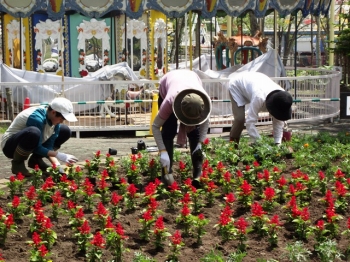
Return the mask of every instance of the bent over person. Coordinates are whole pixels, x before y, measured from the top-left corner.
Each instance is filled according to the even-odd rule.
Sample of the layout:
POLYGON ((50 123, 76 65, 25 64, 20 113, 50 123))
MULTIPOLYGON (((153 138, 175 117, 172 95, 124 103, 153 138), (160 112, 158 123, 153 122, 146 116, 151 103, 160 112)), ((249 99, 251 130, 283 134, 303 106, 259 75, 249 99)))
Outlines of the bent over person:
POLYGON ((27 177, 31 175, 24 164, 30 155, 28 166, 33 169, 37 164, 41 170, 45 171, 49 166, 42 158, 48 158, 51 164, 60 165, 59 160, 69 164, 75 163, 78 159, 72 155, 67 154, 57 151, 71 136, 71 131, 67 125, 62 124, 64 120, 71 122, 77 121, 73 111, 73 105, 67 98, 59 97, 52 100, 48 107, 43 106, 33 107, 24 110, 17 115, 2 137, 1 145, 4 155, 12 160, 12 173, 16 174, 20 172, 27 177))
POLYGON ((247 131, 250 137, 250 142, 255 143, 260 137, 256 127, 259 116, 259 112, 267 109, 273 118, 273 135, 275 144, 279 145, 281 143, 283 134, 284 121, 291 119, 293 98, 289 93, 263 73, 257 72, 242 72, 240 73, 235 73, 230 76, 229 87, 229 91, 232 104, 232 109, 234 118, 231 130, 230 131, 230 141, 235 142, 237 147, 238 145, 245 122, 247 131), (245 114, 245 105, 250 103, 247 116, 245 114))
POLYGON ((171 175, 172 171, 174 143, 174 139, 178 130, 177 144, 185 144, 187 135, 189 141, 191 156, 193 167, 193 176, 192 185, 198 189, 200 186, 199 177, 201 177, 203 157, 201 149, 201 145, 205 138, 208 130, 209 122, 209 116, 212 108, 210 98, 202 86, 202 82, 196 73, 189 70, 175 70, 169 72, 162 77, 160 81, 158 106, 159 110, 152 125, 153 134, 160 153, 160 160, 162 167, 162 181, 169 186, 174 182, 173 176, 171 175), (179 130, 177 123, 178 119, 180 123, 179 130))

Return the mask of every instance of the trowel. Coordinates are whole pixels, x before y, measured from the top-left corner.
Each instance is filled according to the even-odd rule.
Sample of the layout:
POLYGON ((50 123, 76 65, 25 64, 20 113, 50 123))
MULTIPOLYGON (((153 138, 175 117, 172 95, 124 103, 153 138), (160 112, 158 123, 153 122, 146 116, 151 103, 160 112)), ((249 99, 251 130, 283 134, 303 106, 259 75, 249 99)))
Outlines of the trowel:
POLYGON ((169 172, 167 167, 165 166, 164 168, 163 166, 164 176, 162 179, 163 181, 162 182, 168 186, 171 186, 175 181, 172 174, 170 173, 169 172))

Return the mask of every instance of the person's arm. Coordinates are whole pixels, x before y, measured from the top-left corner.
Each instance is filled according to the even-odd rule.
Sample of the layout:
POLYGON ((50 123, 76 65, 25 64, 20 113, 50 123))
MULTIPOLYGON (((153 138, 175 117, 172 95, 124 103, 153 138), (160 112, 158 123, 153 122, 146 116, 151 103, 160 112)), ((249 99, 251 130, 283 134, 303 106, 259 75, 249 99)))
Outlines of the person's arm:
POLYGON ((284 121, 276 120, 278 119, 273 118, 273 135, 275 144, 280 145, 282 141, 283 133, 284 121))
POLYGON ((159 115, 160 114, 157 114, 153 122, 152 126, 152 130, 153 136, 157 145, 159 151, 161 151, 166 150, 162 137, 161 131, 161 127, 162 127, 166 120, 162 119, 159 115))

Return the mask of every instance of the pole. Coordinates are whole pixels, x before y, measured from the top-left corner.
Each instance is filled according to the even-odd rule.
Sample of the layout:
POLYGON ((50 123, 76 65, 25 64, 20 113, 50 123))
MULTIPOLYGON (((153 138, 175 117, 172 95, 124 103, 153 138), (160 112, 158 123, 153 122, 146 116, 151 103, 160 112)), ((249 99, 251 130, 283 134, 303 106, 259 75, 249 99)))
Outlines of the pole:
POLYGON ((329 66, 333 66, 334 64, 334 52, 333 50, 335 46, 334 39, 335 41, 334 34, 334 21, 335 5, 335 1, 333 0, 331 2, 330 11, 329 28, 329 50, 330 48, 329 57, 329 66))
POLYGON ((152 137, 153 136, 152 127, 153 122, 158 112, 158 94, 154 93, 153 96, 152 103, 152 107, 150 123, 150 128, 149 133, 152 137))

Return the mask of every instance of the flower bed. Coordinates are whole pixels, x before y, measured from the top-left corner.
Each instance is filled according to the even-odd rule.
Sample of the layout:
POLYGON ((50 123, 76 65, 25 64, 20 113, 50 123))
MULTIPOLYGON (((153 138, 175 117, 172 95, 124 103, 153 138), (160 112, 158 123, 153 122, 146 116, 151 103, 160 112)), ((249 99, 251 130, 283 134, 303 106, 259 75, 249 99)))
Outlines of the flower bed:
POLYGON ((350 151, 348 134, 344 132, 334 136, 327 133, 320 133, 316 136, 304 135, 294 135, 291 141, 286 142, 280 147, 274 146, 271 138, 264 136, 259 144, 252 146, 243 137, 239 150, 234 150, 234 145, 220 138, 205 141, 203 148, 206 155, 201 179, 202 189, 196 189, 191 186, 191 163, 189 154, 175 151, 174 175, 176 182, 167 190, 159 180, 160 166, 157 156, 143 152, 117 160, 98 151, 82 166, 67 167, 65 175, 60 175, 59 168, 52 166, 51 176, 43 180, 41 170, 33 170, 33 176, 29 181, 19 174, 11 178, 0 199, 0 245, 3 261, 210 261, 282 261, 333 261, 337 258, 347 261, 350 232, 349 196, 350 172, 349 159, 350 151))

